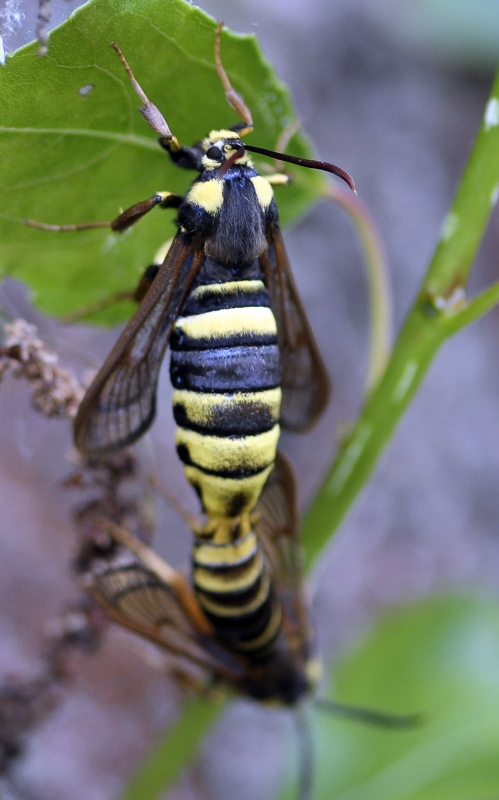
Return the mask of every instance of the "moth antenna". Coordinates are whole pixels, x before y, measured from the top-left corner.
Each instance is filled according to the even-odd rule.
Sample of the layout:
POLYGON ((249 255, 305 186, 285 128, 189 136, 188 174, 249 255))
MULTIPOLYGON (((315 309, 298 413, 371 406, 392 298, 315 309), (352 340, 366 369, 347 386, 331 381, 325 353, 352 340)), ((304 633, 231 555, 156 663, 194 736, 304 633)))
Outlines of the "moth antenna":
POLYGON ((389 729, 413 729, 424 723, 424 716, 421 714, 393 714, 385 712, 381 712, 371 709, 349 705, 329 700, 325 698, 317 698, 313 704, 315 708, 328 714, 389 729))
POLYGON ((346 182, 356 195, 355 183, 353 179, 347 171, 340 167, 328 162, 309 159, 299 157, 277 152, 272 150, 244 144, 244 148, 248 151, 267 156, 283 161, 305 167, 328 172, 337 176, 346 182))

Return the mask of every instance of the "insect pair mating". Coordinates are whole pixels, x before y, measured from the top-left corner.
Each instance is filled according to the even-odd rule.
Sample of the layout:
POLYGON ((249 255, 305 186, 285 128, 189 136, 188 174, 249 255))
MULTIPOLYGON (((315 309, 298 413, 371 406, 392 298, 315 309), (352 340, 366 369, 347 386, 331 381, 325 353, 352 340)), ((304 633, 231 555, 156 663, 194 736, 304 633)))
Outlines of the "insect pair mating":
MULTIPOLYGON (((113 222, 47 227, 56 230, 74 230, 108 226, 120 233, 154 208, 177 208, 177 233, 162 264, 147 270, 139 292, 143 301, 85 394, 75 421, 75 443, 84 456, 96 458, 135 442, 150 426, 154 416, 159 372, 166 349, 171 348, 170 374, 174 389, 173 406, 177 429, 177 449, 189 481, 198 493, 207 522, 194 528, 193 587, 147 548, 110 521, 98 522, 120 545, 96 552, 87 569, 87 584, 96 601, 118 622, 163 646, 177 662, 177 672, 225 680, 250 697, 293 705, 313 688, 315 667, 303 599, 301 560, 294 477, 291 468, 277 450, 280 427, 297 432, 310 429, 325 408, 329 395, 329 379, 293 280, 280 231, 272 186, 287 183, 284 173, 261 177, 252 164, 250 152, 335 173, 355 189, 350 176, 338 167, 246 145, 243 140, 253 129, 251 114, 230 83, 220 60, 220 24, 215 35, 215 64, 229 103, 244 121, 230 129, 216 130, 190 147, 181 146, 161 114, 142 91, 117 44, 112 43, 143 106, 139 109, 176 165, 199 172, 185 196, 162 191, 124 211, 113 222)), ((385 725, 392 718, 356 709, 349 713, 385 725)))
MULTIPOLYGON (((220 61, 220 25, 215 38, 215 62, 229 101, 244 120, 237 128, 213 132, 192 147, 181 147, 157 108, 151 103, 137 83, 118 45, 113 44, 143 105, 140 110, 175 163, 200 173, 184 198, 163 191, 123 212, 110 226, 122 232, 155 206, 178 208, 177 233, 161 267, 147 271, 151 284, 140 306, 85 395, 75 421, 75 441, 81 453, 94 458, 134 442, 152 424, 159 371, 167 345, 171 350, 170 374, 174 388, 173 405, 177 429, 177 449, 187 477, 199 495, 208 522, 197 530, 193 555, 193 582, 196 600, 215 635, 243 665, 245 694, 294 704, 308 689, 308 638, 301 592, 300 553, 293 474, 282 456, 275 462, 280 426, 296 431, 308 429, 319 417, 329 398, 328 376, 294 284, 280 232, 272 185, 289 180, 281 173, 265 178, 256 172, 241 137, 253 129, 250 113, 230 84, 220 61)), ((241 685, 240 666, 231 676, 232 683, 241 685)), ((100 579, 100 593, 109 601, 100 579)), ((329 171, 344 172, 328 164, 329 171)))

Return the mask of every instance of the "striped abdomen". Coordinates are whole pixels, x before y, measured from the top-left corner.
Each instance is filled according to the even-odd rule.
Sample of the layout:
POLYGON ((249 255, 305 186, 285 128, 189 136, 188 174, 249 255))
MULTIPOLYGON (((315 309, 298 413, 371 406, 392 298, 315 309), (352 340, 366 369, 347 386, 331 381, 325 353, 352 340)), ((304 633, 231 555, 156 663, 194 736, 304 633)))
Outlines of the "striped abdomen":
POLYGON ((256 535, 251 531, 246 535, 231 541, 217 542, 196 536, 193 552, 193 582, 199 604, 213 625, 218 635, 234 648, 249 655, 260 655, 275 639, 280 629, 282 615, 280 606, 273 593, 269 576, 256 535))
POLYGON ((176 322, 170 342, 171 356, 170 375, 175 390, 173 400, 174 415, 178 426, 176 444, 188 479, 200 495, 204 511, 211 516, 230 518, 250 511, 256 503, 274 463, 279 432, 281 366, 275 318, 270 307, 269 295, 262 281, 256 279, 198 285, 189 295, 176 322))

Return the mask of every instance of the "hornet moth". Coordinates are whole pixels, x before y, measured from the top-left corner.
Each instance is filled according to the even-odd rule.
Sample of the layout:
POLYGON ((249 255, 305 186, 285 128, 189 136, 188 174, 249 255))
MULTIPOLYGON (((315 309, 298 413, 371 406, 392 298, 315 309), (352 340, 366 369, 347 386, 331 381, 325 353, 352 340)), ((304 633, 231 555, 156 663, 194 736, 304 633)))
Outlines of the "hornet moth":
POLYGON ((165 655, 167 670, 185 686, 215 697, 225 686, 248 698, 293 709, 299 740, 299 800, 310 800, 312 793, 313 766, 310 732, 306 717, 301 712, 305 702, 311 699, 314 707, 327 713, 392 729, 413 728, 419 721, 418 715, 395 715, 347 705, 314 696, 321 668, 314 652, 303 587, 300 538, 297 520, 296 486, 292 469, 281 454, 277 452, 276 463, 251 516, 251 531, 244 534, 233 519, 231 541, 222 543, 211 540, 203 526, 188 520, 194 535, 191 582, 159 557, 150 547, 122 526, 120 517, 101 513, 110 503, 91 503, 86 513, 80 515, 79 525, 87 531, 77 562, 85 589, 112 620, 159 646, 165 655))
POLYGON ((176 165, 199 173, 185 196, 162 191, 124 211, 112 222, 57 226, 37 225, 53 230, 74 230, 108 226, 118 232, 126 230, 155 207, 177 209, 177 232, 161 266, 148 269, 137 293, 143 300, 93 381, 81 403, 75 422, 75 444, 83 455, 96 457, 132 444, 150 427, 155 413, 158 376, 167 346, 171 351, 170 375, 174 389, 173 406, 177 427, 177 450, 187 477, 199 495, 204 512, 213 519, 244 519, 245 526, 274 465, 281 426, 292 431, 306 431, 316 422, 329 400, 329 379, 295 285, 283 243, 272 186, 289 182, 286 174, 259 175, 250 159, 253 152, 337 174, 354 189, 352 178, 340 167, 247 145, 243 139, 253 131, 252 117, 244 102, 231 86, 220 57, 221 22, 215 35, 215 65, 229 103, 244 121, 231 128, 214 131, 190 147, 180 145, 162 115, 140 87, 117 43, 113 45, 143 106, 139 109, 176 165))

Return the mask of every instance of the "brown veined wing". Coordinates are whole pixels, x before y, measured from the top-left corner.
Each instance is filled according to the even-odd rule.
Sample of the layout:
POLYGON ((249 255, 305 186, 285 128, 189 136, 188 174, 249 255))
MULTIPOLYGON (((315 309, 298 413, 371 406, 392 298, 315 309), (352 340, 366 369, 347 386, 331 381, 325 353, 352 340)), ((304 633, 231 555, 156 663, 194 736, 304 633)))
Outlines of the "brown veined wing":
POLYGON ((330 398, 330 381, 305 311, 299 296, 290 267, 281 233, 277 227, 273 227, 267 234, 268 250, 261 260, 262 266, 271 298, 272 308, 277 320, 279 345, 282 361, 282 392, 281 423, 282 427, 295 432, 303 432, 312 427, 324 410, 330 398))
POLYGON ((111 452, 131 444, 151 425, 155 412, 157 383, 162 362, 175 320, 204 257, 203 244, 199 237, 193 239, 180 231, 175 237, 165 260, 136 313, 126 327, 88 389, 78 410, 75 422, 75 444, 84 455, 93 456, 111 452))
POLYGON ((209 686, 215 677, 235 683, 243 674, 242 665, 224 648, 213 640, 197 631, 174 591, 141 562, 137 556, 121 546, 113 545, 108 553, 96 552, 95 558, 87 559, 84 581, 87 590, 108 617, 129 630, 153 642, 161 647, 166 656, 169 669, 190 684, 209 686))
POLYGON ((301 579, 301 553, 296 516, 294 479, 291 468, 282 456, 278 455, 276 466, 265 487, 256 509, 255 529, 271 572, 274 590, 281 604, 283 615, 282 628, 265 659, 253 662, 250 656, 235 652, 213 634, 200 632, 179 594, 130 550, 113 542, 105 549, 98 540, 94 550, 86 553, 82 564, 86 589, 108 616, 116 622, 160 646, 165 654, 169 669, 189 684, 207 688, 221 680, 232 685, 238 691, 256 698, 274 698, 287 703, 294 702, 310 688, 306 672, 309 655, 309 636, 304 607, 301 579), (287 688, 289 680, 298 687, 298 695, 290 700, 283 688, 287 688))
POLYGON ((282 605, 284 622, 288 635, 292 632, 298 636, 300 646, 306 650, 309 637, 309 633, 303 593, 303 564, 296 498, 296 484, 292 468, 283 454, 278 451, 274 469, 270 475, 255 509, 256 522, 254 528, 270 568, 273 583, 280 596, 282 605))

